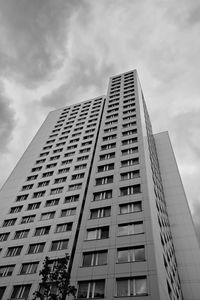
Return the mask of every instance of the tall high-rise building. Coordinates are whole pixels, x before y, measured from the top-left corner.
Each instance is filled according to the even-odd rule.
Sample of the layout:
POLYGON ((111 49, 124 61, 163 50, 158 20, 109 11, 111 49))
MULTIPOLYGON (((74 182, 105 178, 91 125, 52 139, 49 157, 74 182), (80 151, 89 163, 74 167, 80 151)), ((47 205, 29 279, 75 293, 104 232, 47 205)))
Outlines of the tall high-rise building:
POLYGON ((0 299, 32 299, 32 295, 39 285, 39 271, 46 256, 53 260, 64 256, 67 251, 71 256, 71 283, 77 286, 77 299, 107 299, 174 300, 200 300, 200 251, 188 205, 167 132, 153 135, 149 118, 136 70, 134 70, 110 78, 107 96, 102 96, 51 112, 41 127, 3 187, 0 194, 0 299))

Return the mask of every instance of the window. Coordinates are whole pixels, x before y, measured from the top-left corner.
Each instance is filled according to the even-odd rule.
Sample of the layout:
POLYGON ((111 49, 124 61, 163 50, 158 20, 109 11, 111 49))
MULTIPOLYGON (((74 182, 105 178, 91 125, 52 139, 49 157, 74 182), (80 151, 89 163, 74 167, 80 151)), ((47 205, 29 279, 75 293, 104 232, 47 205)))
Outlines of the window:
MULTIPOLYGON (((92 144, 92 141, 86 141, 88 142, 84 142, 80 145, 83 146, 87 146, 92 144)), ((88 127, 88 126, 87 125, 87 127, 88 127)))
POLYGON ((72 175, 72 180, 74 180, 84 178, 84 173, 80 173, 72 175))
POLYGON ((61 148, 54 150, 53 153, 58 153, 62 152, 63 148, 61 148))
POLYGON ((138 147, 134 147, 134 148, 125 149, 121 151, 122 155, 126 155, 138 153, 138 147))
POLYGON ((30 223, 34 222, 35 216, 36 215, 29 215, 31 216, 26 216, 22 217, 21 224, 30 223))
POLYGON ((114 135, 110 135, 105 137, 103 137, 103 141, 109 141, 110 140, 118 138, 117 137, 117 136, 115 133, 114 135))
POLYGON ((111 212, 111 207, 102 207, 104 208, 91 209, 90 212, 90 219, 94 219, 98 218, 109 217, 111 212))
POLYGON ((4 293, 6 289, 6 286, 2 286, 1 288, 0 286, 0 300, 4 299, 3 298, 4 293))
POLYGON ((91 149, 92 148, 84 148, 86 149, 82 149, 78 152, 81 154, 89 152, 91 149))
POLYGON ((127 128, 133 126, 137 125, 136 124, 136 121, 132 122, 130 122, 122 125, 123 128, 127 128))
POLYGON ((137 133, 137 129, 133 129, 135 130, 131 130, 122 132, 122 136, 127 136, 132 135, 137 133))
POLYGON ((145 259, 145 253, 144 246, 134 246, 136 247, 121 248, 117 250, 117 259, 118 263, 133 262, 144 261, 145 259))
POLYGON ((39 227, 35 229, 35 233, 34 236, 39 236, 49 234, 50 228, 50 226, 45 226, 43 227, 39 227))
POLYGON ((69 159, 61 162, 62 165, 66 165, 72 163, 73 159, 69 159))
POLYGON ((43 150, 51 149, 52 147, 52 145, 47 146, 43 147, 43 150))
POLYGON ((40 191, 38 192, 34 192, 33 194, 33 198, 36 198, 43 197, 46 191, 40 191))
POLYGON ((6 266, 0 266, 0 277, 4 277, 11 276, 13 272, 15 265, 8 265, 6 266))
POLYGON ((40 206, 41 202, 36 202, 38 203, 33 203, 29 204, 27 210, 31 210, 38 209, 40 206))
POLYGON ((120 204, 120 214, 125 214, 129 213, 138 212, 142 210, 142 202, 140 201, 138 201, 136 202, 124 204, 120 204))
POLYGON ((3 225, 3 227, 12 226, 14 225, 17 219, 15 218, 16 219, 12 219, 4 220, 3 225))
POLYGON ((141 193, 141 188, 140 184, 136 184, 138 185, 128 186, 120 188, 120 196, 132 195, 133 194, 141 193))
POLYGON ((15 285, 13 289, 12 296, 11 294, 11 299, 27 299, 30 291, 31 285, 32 284, 28 284, 24 285, 15 285))
POLYGON ((6 254, 7 257, 16 256, 20 255, 21 251, 23 247, 24 246, 16 246, 14 247, 9 247, 6 254))
POLYGON ((102 151, 114 148, 116 147, 116 143, 112 143, 105 145, 101 146, 101 149, 102 151))
POLYGON ((78 291, 77 298, 85 299, 94 298, 104 298, 105 291, 104 293, 105 287, 105 280, 96 280, 94 281, 84 281, 78 282, 78 291))
POLYGON ((110 125, 118 123, 118 120, 111 120, 113 121, 105 122, 105 125, 110 125))
POLYGON ((86 160, 89 158, 89 155, 85 155, 87 156, 82 156, 77 158, 77 161, 81 161, 86 160))
POLYGON ((67 153, 63 156, 65 157, 75 156, 73 155, 75 155, 75 151, 67 153))
POLYGON ((108 199, 112 198, 112 190, 106 190, 108 191, 97 192, 92 195, 94 195, 93 200, 94 201, 96 201, 108 199))
POLYGON ((88 139, 93 138, 94 135, 92 134, 93 135, 88 135, 83 137, 83 141, 84 140, 88 139))
POLYGON ((87 164, 81 164, 76 166, 75 165, 74 170, 81 170, 86 168, 87 166, 87 164))
POLYGON ((61 210, 61 217, 63 217, 72 216, 76 214, 76 208, 71 208, 67 209, 61 210))
POLYGON ((33 262, 29 263, 23 263, 22 266, 20 273, 20 275, 31 274, 36 273, 37 271, 37 269, 39 262, 33 262))
POLYGON ((134 114, 129 116, 123 117, 124 122, 125 121, 131 120, 136 118, 136 115, 134 114))
POLYGON ((29 245, 28 254, 34 254, 43 252, 43 251, 45 244, 46 243, 38 243, 36 244, 31 244, 29 245))
POLYGON ((69 191, 71 191, 81 189, 82 185, 82 183, 78 183, 78 184, 69 185, 69 191))
POLYGON ((49 172, 47 172, 42 174, 42 177, 49 177, 53 175, 53 171, 49 172))
POLYGON ((56 233, 64 232, 69 231, 73 230, 72 229, 72 227, 73 223, 71 222, 69 223, 67 223, 57 224, 56 229, 56 233))
POLYGON ((79 200, 79 194, 75 194, 77 195, 73 195, 65 197, 65 199, 64 203, 66 203, 75 202, 79 200))
POLYGON ((13 207, 10 209, 10 213, 17 213, 21 211, 23 206, 22 205, 20 206, 13 207))
POLYGON ((7 240, 10 233, 1 233, 0 236, 0 242, 6 241, 7 240))
POLYGON ((46 213, 42 213, 41 215, 41 219, 39 219, 43 221, 44 220, 49 220, 54 218, 55 212, 48 212, 46 213))
POLYGON ((110 175, 112 176, 108 176, 99 178, 96 179, 96 185, 101 185, 106 184, 113 183, 113 175, 110 175))
POLYGON ((107 264, 107 250, 103 250, 101 251, 87 252, 83 253, 83 262, 82 266, 85 267, 94 266, 103 265, 107 264))
POLYGON ((118 278, 117 281, 117 296, 120 297, 131 296, 135 296, 146 295, 147 293, 147 281, 145 276, 143 277, 125 278, 118 278))
POLYGON ((16 231, 15 234, 14 239, 20 239, 28 237, 28 234, 30 230, 29 229, 25 229, 25 230, 16 231))
POLYGON ((137 178, 141 177, 140 176, 140 174, 139 170, 135 170, 131 171, 119 174, 121 175, 121 180, 127 180, 137 178))
POLYGON ((42 168, 42 166, 38 167, 32 168, 31 172, 37 172, 41 170, 42 168))
POLYGON ((38 175, 32 175, 34 176, 29 176, 27 177, 27 181, 29 181, 37 179, 38 175))
POLYGON ((58 170, 58 174, 61 174, 69 172, 70 168, 63 168, 58 170))
POLYGON ((56 167, 57 163, 54 163, 46 165, 46 169, 47 169, 51 168, 56 167))
POLYGON ((39 182, 38 185, 38 187, 48 186, 50 181, 42 181, 44 182, 39 182))
POLYGON ((105 227, 101 227, 93 229, 88 229, 87 232, 87 240, 88 240, 105 239, 109 237, 109 226, 103 226, 105 227))
POLYGON ((28 198, 28 194, 24 194, 24 195, 17 196, 16 201, 16 202, 21 201, 23 201, 27 199, 28 198))
POLYGON ((57 178, 54 180, 54 184, 63 183, 61 182, 66 182, 67 178, 68 177, 59 177, 61 178, 57 178))
POLYGON ((39 160, 38 161, 37 159, 36 164, 40 164, 45 162, 47 160, 45 159, 41 159, 39 160))
POLYGON ((57 199, 48 200, 46 201, 46 205, 44 206, 48 207, 56 205, 58 205, 59 202, 59 198, 55 198, 57 199))
POLYGON ((97 170, 99 171, 97 172, 103 172, 111 170, 115 169, 114 168, 114 163, 110 163, 112 164, 109 164, 98 166, 97 170))
POLYGON ((67 249, 68 245, 68 241, 70 241, 66 239, 64 240, 54 241, 52 242, 50 251, 55 251, 67 249))
POLYGON ((33 185, 34 184, 29 184, 31 185, 26 185, 22 187, 22 191, 27 190, 28 190, 32 189, 33 185))
POLYGON ((58 187, 60 188, 55 188, 50 190, 50 195, 53 195, 57 194, 62 193, 63 189, 63 187, 58 187))
POLYGON ((128 145, 131 144, 137 143, 138 141, 137 137, 129 139, 125 140, 122 140, 122 146, 128 145))
POLYGON ((143 222, 141 221, 138 222, 126 224, 120 224, 118 225, 119 233, 120 236, 127 235, 138 234, 143 233, 143 222))
POLYGON ((138 157, 136 158, 130 159, 121 161, 121 167, 125 167, 139 164, 139 158, 138 157))
POLYGON ((104 154, 99 156, 100 160, 103 160, 115 158, 115 152, 111 152, 113 153, 104 154))

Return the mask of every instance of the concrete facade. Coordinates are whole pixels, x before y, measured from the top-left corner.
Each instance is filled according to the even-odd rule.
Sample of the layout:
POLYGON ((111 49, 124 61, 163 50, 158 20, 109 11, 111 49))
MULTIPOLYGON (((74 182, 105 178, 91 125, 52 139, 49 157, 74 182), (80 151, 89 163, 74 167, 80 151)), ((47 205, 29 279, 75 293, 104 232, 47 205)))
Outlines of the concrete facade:
POLYGON ((100 298, 111 300, 115 298, 124 299, 166 300, 171 299, 198 300, 200 281, 200 252, 187 202, 169 141, 165 133, 153 135, 149 118, 136 70, 110 77, 107 96, 102 96, 51 112, 41 127, 3 187, 0 194, 0 248, 0 299, 32 299, 32 295, 39 285, 39 274, 44 258, 48 255, 52 260, 62 256, 68 251, 72 258, 71 283, 77 286, 77 299, 100 298))

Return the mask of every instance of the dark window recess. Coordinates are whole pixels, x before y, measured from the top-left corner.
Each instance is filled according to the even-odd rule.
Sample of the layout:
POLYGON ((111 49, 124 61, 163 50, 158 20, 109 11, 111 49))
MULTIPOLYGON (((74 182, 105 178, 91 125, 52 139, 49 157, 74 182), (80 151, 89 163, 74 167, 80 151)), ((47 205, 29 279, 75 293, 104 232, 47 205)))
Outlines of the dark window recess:
POLYGON ((108 199, 112 198, 112 190, 107 190, 105 191, 97 192, 92 195, 94 195, 93 200, 94 201, 96 201, 108 199))
POLYGON ((111 212, 111 207, 102 207, 104 208, 91 209, 90 212, 90 219, 94 219, 98 218, 109 217, 111 212))
POLYGON ((79 194, 75 194, 77 195, 66 196, 65 199, 64 203, 66 203, 75 202, 79 200, 79 194))
POLYGON ((113 175, 110 175, 112 176, 108 176, 99 178, 96 179, 96 185, 101 185, 106 184, 113 183, 113 175))
POLYGON ((120 196, 123 196, 136 194, 141 193, 141 188, 140 184, 136 184, 138 185, 135 185, 123 187, 120 188, 120 196))
POLYGON ((87 232, 87 240, 88 240, 105 239, 109 237, 109 226, 103 226, 105 227, 101 227, 92 229, 88 229, 87 232))
POLYGON ((49 234, 50 228, 50 226, 45 226, 43 227, 39 227, 35 229, 35 233, 34 236, 39 236, 49 234))
POLYGON ((109 164, 103 165, 97 167, 98 172, 102 172, 112 170, 114 169, 114 163, 109 164))

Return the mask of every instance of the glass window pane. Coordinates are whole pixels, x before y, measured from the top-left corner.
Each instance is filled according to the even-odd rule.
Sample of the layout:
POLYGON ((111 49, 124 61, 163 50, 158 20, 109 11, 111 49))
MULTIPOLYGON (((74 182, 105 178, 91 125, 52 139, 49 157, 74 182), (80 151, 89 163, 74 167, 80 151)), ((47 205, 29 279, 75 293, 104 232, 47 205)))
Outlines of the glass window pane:
POLYGON ((78 293, 77 298, 87 298, 88 284, 87 282, 82 282, 80 283, 79 284, 78 293))
POLYGON ((119 226, 119 235, 127 235, 128 233, 128 225, 123 225, 125 226, 119 226))
POLYGON ((128 296, 128 280, 126 279, 119 279, 121 280, 117 280, 117 296, 128 296))
POLYGON ((134 251, 135 259, 135 261, 141 261, 145 260, 145 254, 144 247, 142 248, 138 248, 137 250, 137 247, 134 251))
POLYGON ((98 216, 98 210, 92 210, 91 213, 91 219, 97 218, 98 216))
POLYGON ((87 240, 97 239, 96 238, 96 230, 90 230, 92 231, 88 231, 87 234, 87 240))
POLYGON ((121 214, 125 214, 128 213, 128 205, 121 205, 120 208, 120 212, 121 214))
POLYGON ((134 204, 134 211, 136 212, 137 211, 141 211, 142 209, 142 207, 141 202, 137 202, 135 203, 134 204))
POLYGON ((95 283, 94 298, 104 298, 104 293, 105 281, 103 280, 98 280, 100 281, 96 281, 95 283))
POLYGON ((87 267, 85 266, 91 266, 92 260, 92 254, 90 253, 88 254, 84 254, 83 259, 83 266, 87 267))
POLYGON ((135 282, 135 294, 138 295, 146 294, 147 292, 147 285, 146 278, 139 278, 141 279, 136 279, 135 282))
POLYGON ((119 251, 118 252, 118 262, 128 262, 128 250, 121 250, 119 251))
POLYGON ((107 263, 107 252, 99 252, 98 255, 98 265, 103 265, 107 263))
POLYGON ((143 223, 136 223, 135 225, 134 223, 134 228, 135 234, 138 234, 143 232, 143 223))
POLYGON ((110 215, 110 208, 105 208, 104 211, 104 217, 109 217, 110 215))
POLYGON ((101 237, 99 238, 103 239, 108 238, 109 232, 110 231, 106 228, 102 228, 101 231, 101 237))

